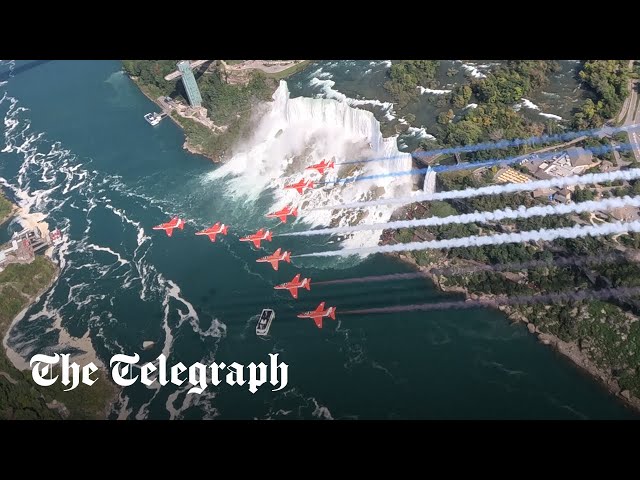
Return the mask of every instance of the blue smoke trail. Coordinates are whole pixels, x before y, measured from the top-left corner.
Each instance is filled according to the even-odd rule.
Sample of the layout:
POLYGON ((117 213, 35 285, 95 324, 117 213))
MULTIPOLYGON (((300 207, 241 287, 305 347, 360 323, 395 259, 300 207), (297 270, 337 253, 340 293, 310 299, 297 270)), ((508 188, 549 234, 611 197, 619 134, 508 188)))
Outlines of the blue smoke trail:
MULTIPOLYGON (((549 143, 557 141, 569 141, 578 138, 582 136, 591 137, 601 134, 611 135, 631 129, 640 126, 636 124, 619 127, 604 127, 596 129, 533 137, 509 140, 504 140, 496 142, 488 142, 472 145, 445 148, 413 153, 413 157, 428 157, 436 155, 446 154, 465 153, 486 150, 509 148, 524 145, 533 145, 543 143, 549 143)), ((370 159, 340 162, 334 165, 356 164, 381 161, 394 160, 400 158, 404 158, 404 155, 395 155, 397 156, 379 157, 370 159)))
MULTIPOLYGON (((393 172, 373 175, 361 176, 353 178, 336 179, 335 181, 316 182, 318 185, 323 184, 344 184, 367 180, 373 180, 381 178, 421 174, 426 174, 429 169, 437 173, 446 172, 499 165, 508 165, 520 162, 524 160, 533 158, 537 160, 541 160, 550 159, 561 154, 567 150, 562 150, 539 155, 520 155, 516 157, 497 159, 493 159, 477 162, 467 162, 454 165, 443 165, 397 172, 393 172)), ((604 146, 583 149, 596 155, 615 150, 622 151, 633 150, 633 144, 622 144, 614 147, 610 146, 604 146)))

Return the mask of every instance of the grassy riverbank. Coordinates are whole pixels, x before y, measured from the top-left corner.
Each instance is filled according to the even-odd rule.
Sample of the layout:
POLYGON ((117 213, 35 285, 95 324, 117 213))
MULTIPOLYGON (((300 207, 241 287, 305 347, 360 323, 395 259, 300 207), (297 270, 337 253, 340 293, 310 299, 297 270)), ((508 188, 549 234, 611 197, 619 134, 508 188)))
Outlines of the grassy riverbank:
MULTIPOLYGON (((545 261, 548 265, 523 270, 506 268, 502 271, 467 268, 466 273, 430 276, 441 290, 465 293, 468 298, 492 298, 617 287, 632 287, 640 285, 640 267, 636 261, 606 262, 590 265, 553 265, 554 258, 577 258, 624 255, 631 259, 639 256, 640 234, 626 234, 617 236, 591 237, 530 243, 522 243, 408 252, 399 256, 424 271, 443 268, 504 265, 533 261, 545 261)), ((548 305, 516 305, 500 307, 512 320, 525 323, 530 331, 596 378, 612 392, 634 407, 640 410, 640 299, 587 300, 548 305)), ((425 142, 424 148, 429 149, 436 145, 446 147, 555 133, 559 125, 555 122, 533 122, 512 109, 513 104, 546 84, 546 75, 557 68, 552 62, 534 61, 508 61, 481 79, 470 79, 468 84, 459 86, 447 97, 452 107, 460 107, 469 102, 477 103, 477 108, 442 117, 435 132, 437 141, 425 142)), ((629 92, 625 90, 630 73, 624 61, 584 61, 578 73, 589 98, 573 111, 572 128, 600 127, 619 110, 629 92)), ((470 236, 590 224, 594 220, 587 215, 555 215, 518 220, 411 228, 385 232, 384 243, 438 240, 470 236)), ((425 218, 546 204, 547 199, 535 199, 529 194, 514 194, 408 205, 396 213, 397 218, 425 218)), ((476 175, 471 170, 438 174, 438 191, 482 187, 493 183, 492 171, 476 175)), ((413 85, 421 74, 424 82, 434 77, 431 63, 413 63, 397 69, 395 77, 391 74, 389 90, 401 91, 402 82, 408 82, 407 94, 413 94, 413 85), (408 76, 397 75, 401 71, 414 72, 408 76)), ((574 192, 574 202, 599 196, 638 195, 640 183, 633 181, 603 186, 599 189, 589 186, 574 192)), ((474 161, 526 153, 524 147, 462 154, 461 161, 474 161)), ((576 146, 608 145, 609 139, 589 139, 576 146)), ((612 221, 611 212, 597 214, 601 221, 612 221)))
POLYGON ((0 191, 0 224, 3 224, 7 220, 8 220, 11 215, 14 211, 14 207, 12 203, 7 200, 0 191))
MULTIPOLYGON (((106 419, 107 409, 115 398, 118 391, 116 386, 107 378, 106 372, 101 370, 98 376, 99 380, 91 387, 82 384, 72 391, 64 392, 62 384, 58 383, 50 387, 42 387, 35 384, 29 371, 21 371, 15 368, 6 355, 4 347, 0 351, 0 419, 106 419)), ((30 264, 9 264, 0 274, 0 339, 5 337, 13 319, 51 287, 58 275, 58 268, 48 257, 39 256, 30 264)))
MULTIPOLYGON (((204 70, 196 69, 194 73, 202 98, 202 106, 207 109, 208 118, 219 128, 215 131, 202 124, 172 112, 171 118, 185 130, 186 139, 184 147, 193 153, 201 154, 215 161, 222 161, 232 146, 251 126, 253 107, 259 103, 269 101, 276 88, 279 80, 305 68, 307 64, 300 63, 278 74, 265 74, 259 71, 253 71, 248 74, 248 81, 244 84, 235 84, 227 83, 224 73, 214 65, 204 70)), ((147 97, 154 101, 161 96, 169 96, 183 103, 188 104, 181 79, 167 81, 163 78, 175 68, 176 60, 123 60, 123 68, 147 97)))

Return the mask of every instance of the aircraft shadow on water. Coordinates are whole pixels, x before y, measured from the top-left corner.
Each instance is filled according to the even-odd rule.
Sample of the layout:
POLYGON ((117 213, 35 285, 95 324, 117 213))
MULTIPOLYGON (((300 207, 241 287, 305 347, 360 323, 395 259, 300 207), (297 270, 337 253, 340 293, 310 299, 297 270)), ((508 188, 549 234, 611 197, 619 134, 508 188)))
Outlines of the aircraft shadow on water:
POLYGON ((8 69, 4 71, 0 72, 0 81, 6 81, 18 75, 41 65, 53 61, 51 60, 37 60, 15 67, 11 70, 8 69))

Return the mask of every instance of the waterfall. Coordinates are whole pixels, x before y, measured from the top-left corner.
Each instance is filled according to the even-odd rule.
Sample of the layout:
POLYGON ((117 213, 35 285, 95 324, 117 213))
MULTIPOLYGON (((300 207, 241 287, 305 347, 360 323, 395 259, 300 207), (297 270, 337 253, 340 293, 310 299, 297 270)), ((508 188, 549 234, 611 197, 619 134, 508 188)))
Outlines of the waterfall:
MULTIPOLYGON (((236 201, 244 201, 262 213, 289 204, 296 204, 303 212, 299 220, 310 226, 344 226, 359 223, 380 223, 388 220, 395 208, 387 206, 370 208, 364 213, 356 211, 332 213, 329 209, 309 212, 309 209, 335 203, 410 195, 413 183, 412 177, 385 178, 376 183, 358 182, 335 186, 328 184, 306 192, 301 196, 295 191, 281 189, 284 185, 295 182, 304 177, 319 182, 360 175, 369 175, 411 169, 411 155, 398 152, 396 136, 385 138, 381 135, 380 124, 371 112, 350 106, 345 100, 309 98, 303 97, 291 98, 286 82, 281 80, 268 110, 257 123, 253 135, 242 144, 237 146, 230 160, 206 176, 208 181, 224 181, 227 195, 236 201), (325 159, 333 159, 337 162, 384 156, 399 157, 393 161, 342 166, 322 175, 305 167, 325 159), (263 192, 270 189, 274 198, 265 204, 257 201, 263 192)), ((343 246, 351 248, 376 245, 382 231, 358 233, 343 241, 343 246)))

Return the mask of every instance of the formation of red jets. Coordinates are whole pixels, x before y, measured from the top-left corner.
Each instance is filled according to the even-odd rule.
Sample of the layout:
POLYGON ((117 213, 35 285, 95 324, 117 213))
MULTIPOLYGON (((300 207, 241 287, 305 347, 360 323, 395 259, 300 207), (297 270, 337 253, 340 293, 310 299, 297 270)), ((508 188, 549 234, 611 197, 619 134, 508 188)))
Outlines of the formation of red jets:
POLYGON ((329 317, 335 320, 336 307, 330 307, 326 310, 324 310, 325 302, 321 302, 316 309, 317 310, 304 312, 297 315, 298 318, 312 318, 318 328, 322 328, 322 319, 325 317, 329 317))
POLYGON ((171 237, 175 228, 184 229, 185 221, 177 217, 173 217, 169 222, 163 223, 154 227, 153 226, 153 230, 164 230, 169 238, 171 237))
POLYGON ((305 189, 313 189, 314 187, 314 182, 311 180, 306 180, 303 178, 297 182, 293 184, 287 185, 284 186, 284 189, 294 189, 301 195, 302 195, 305 189))
POLYGON ((253 242, 256 248, 260 248, 262 240, 272 242, 272 234, 269 230, 265 230, 261 228, 254 234, 240 238, 240 241, 245 242, 253 242))
POLYGON ((219 234, 227 235, 228 227, 224 224, 218 222, 212 226, 196 233, 196 235, 207 235, 212 243, 216 241, 216 236, 219 234))
MULTIPOLYGON (((296 316, 300 318, 312 318, 318 328, 322 328, 322 319, 327 316, 335 320, 336 307, 330 307, 325 310, 325 302, 321 302, 315 310, 301 313, 296 316)), ((298 289, 303 288, 310 291, 311 278, 302 278, 298 273, 292 280, 275 286, 275 290, 288 290, 294 299, 298 299, 298 289)), ((291 263, 291 252, 278 248, 274 253, 257 259, 256 263, 270 263, 274 270, 278 271, 280 261, 291 263)), ((260 248, 262 240, 272 242, 272 231, 262 228, 255 233, 238 239, 243 242, 252 242, 256 248, 260 248)), ((227 236, 228 226, 218 221, 212 226, 195 233, 200 236, 208 236, 211 242, 215 242, 218 234, 227 236)), ((153 227, 153 230, 164 230, 168 237, 172 237, 174 229, 184 230, 185 221, 178 217, 173 217, 170 221, 153 227)), ((293 206, 286 206, 280 210, 267 214, 266 218, 277 218, 283 223, 287 223, 287 216, 298 217, 298 209, 293 206)), ((284 186, 284 189, 295 189, 301 196, 305 189, 314 189, 314 181, 302 179, 296 183, 284 186)), ((323 159, 320 163, 309 166, 304 170, 316 170, 322 175, 326 170, 335 168, 334 161, 327 161, 323 159)))
POLYGON ((265 216, 268 218, 279 218, 282 223, 286 223, 289 215, 297 217, 298 211, 296 207, 290 206, 286 206, 277 212, 269 213, 265 216))

